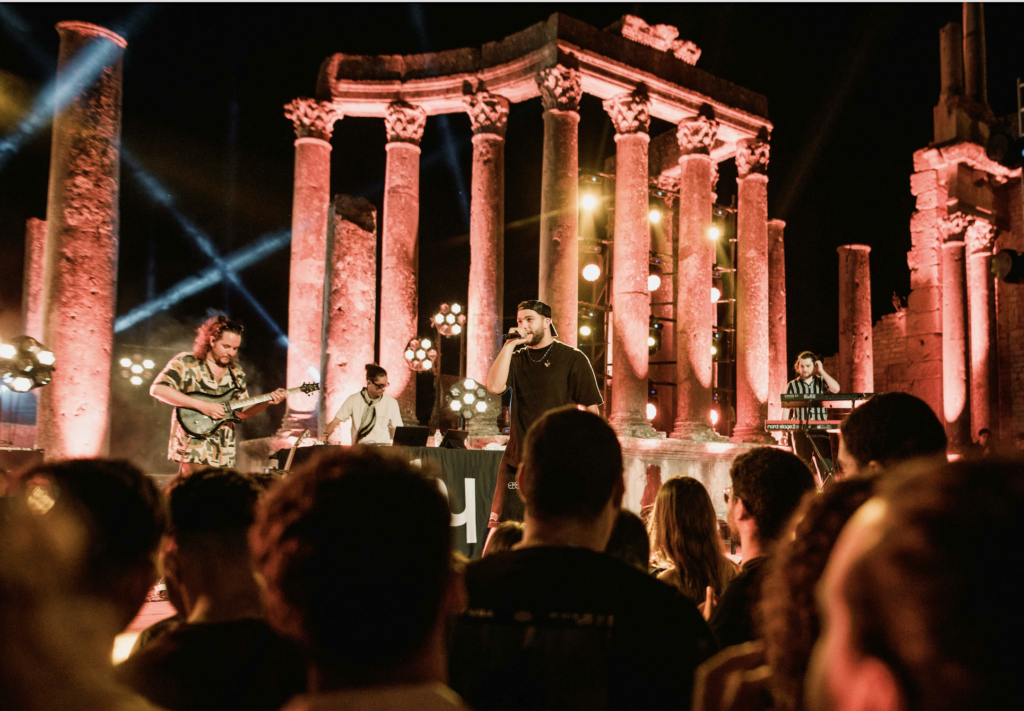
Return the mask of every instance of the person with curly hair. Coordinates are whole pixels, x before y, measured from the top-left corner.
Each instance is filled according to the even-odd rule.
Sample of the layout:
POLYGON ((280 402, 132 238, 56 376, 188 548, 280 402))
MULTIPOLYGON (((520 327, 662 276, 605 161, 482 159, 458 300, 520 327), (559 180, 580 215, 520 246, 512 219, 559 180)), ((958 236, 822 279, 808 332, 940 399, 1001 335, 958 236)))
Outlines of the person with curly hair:
POLYGON ((657 577, 679 589, 684 595, 698 605, 704 604, 708 587, 712 588, 715 596, 722 595, 727 584, 736 576, 737 567, 722 553, 716 516, 710 496, 702 483, 692 477, 675 477, 665 482, 658 494, 651 522, 652 547, 658 567, 667 566, 657 577))
MULTIPOLYGON (((191 397, 192 393, 199 392, 211 395, 221 395, 237 387, 233 398, 237 400, 248 398, 245 373, 236 362, 243 331, 243 326, 221 314, 210 318, 199 327, 191 353, 183 352, 174 357, 154 380, 149 392, 156 400, 176 407, 171 419, 171 431, 168 448, 168 459, 179 464, 179 476, 186 476, 204 467, 233 467, 235 463, 235 430, 231 422, 225 424, 205 438, 193 437, 181 427, 177 417, 177 407, 196 410, 216 420, 224 419, 226 413, 222 404, 191 397)), ((286 398, 286 391, 280 388, 271 393, 271 401, 252 405, 239 412, 239 417, 243 419, 257 415, 272 404, 278 404, 286 398)))

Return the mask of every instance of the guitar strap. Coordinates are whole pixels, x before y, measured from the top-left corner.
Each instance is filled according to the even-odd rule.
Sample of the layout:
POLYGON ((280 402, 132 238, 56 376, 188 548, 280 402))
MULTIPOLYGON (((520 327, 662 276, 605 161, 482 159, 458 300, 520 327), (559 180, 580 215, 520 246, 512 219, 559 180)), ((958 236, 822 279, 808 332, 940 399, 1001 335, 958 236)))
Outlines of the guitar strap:
POLYGON ((360 393, 367 407, 363 414, 357 436, 357 443, 368 436, 373 429, 376 421, 375 402, 369 397, 364 387, 360 393))

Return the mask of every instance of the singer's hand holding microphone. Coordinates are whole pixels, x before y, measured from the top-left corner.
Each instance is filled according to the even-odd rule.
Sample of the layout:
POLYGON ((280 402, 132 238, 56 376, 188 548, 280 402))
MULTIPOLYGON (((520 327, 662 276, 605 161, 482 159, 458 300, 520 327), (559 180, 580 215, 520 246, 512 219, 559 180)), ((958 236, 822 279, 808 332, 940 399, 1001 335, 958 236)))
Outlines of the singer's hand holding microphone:
POLYGON ((517 327, 512 327, 508 333, 503 335, 503 341, 507 344, 511 343, 513 347, 526 343, 529 339, 529 335, 524 329, 517 327))

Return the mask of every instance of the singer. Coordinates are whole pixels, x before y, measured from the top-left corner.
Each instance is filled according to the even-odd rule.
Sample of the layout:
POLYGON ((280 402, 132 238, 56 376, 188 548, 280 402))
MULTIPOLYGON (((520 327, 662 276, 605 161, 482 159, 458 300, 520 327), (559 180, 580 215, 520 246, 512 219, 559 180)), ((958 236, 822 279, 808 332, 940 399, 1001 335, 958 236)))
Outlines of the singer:
POLYGON ((603 401, 590 361, 580 350, 555 340, 557 333, 551 321, 551 308, 538 300, 527 300, 518 304, 516 328, 511 329, 487 376, 486 388, 493 394, 502 394, 511 387, 510 437, 501 463, 488 526, 493 530, 501 520, 522 520, 523 502, 515 490, 515 475, 520 462, 520 449, 530 426, 548 410, 572 404, 581 405, 596 414, 603 401))

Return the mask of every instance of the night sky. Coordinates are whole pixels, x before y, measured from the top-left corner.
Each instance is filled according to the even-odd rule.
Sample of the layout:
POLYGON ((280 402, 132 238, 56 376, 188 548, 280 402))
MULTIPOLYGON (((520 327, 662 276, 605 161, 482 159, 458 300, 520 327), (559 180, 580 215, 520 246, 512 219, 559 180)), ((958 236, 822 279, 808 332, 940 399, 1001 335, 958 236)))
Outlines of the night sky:
MULTIPOLYGON (((197 225, 225 256, 290 225, 294 132, 281 107, 292 98, 312 95, 320 64, 329 54, 406 54, 475 46, 515 33, 559 11, 603 29, 626 13, 674 26, 703 50, 697 67, 766 96, 772 123, 769 216, 786 220, 789 352, 807 348, 827 355, 837 351, 837 245, 870 244, 874 319, 894 310, 891 294, 908 295, 909 279, 905 256, 910 244, 912 154, 932 139, 932 109, 939 95, 939 28, 960 18, 960 5, 489 4, 283 5, 246 3, 227 5, 7 5, 0 8, 0 136, 13 130, 54 73, 58 39, 55 22, 73 19, 95 22, 125 34, 129 42, 124 58, 123 146, 173 200, 173 210, 155 199, 139 173, 122 161, 118 314, 124 314, 210 264, 181 225, 197 225)), ((471 149, 469 119, 461 114, 429 118, 422 146, 420 238, 420 312, 423 324, 441 301, 465 301, 469 266, 468 213, 471 149)), ((506 221, 523 225, 506 229, 506 317, 519 300, 536 296, 538 243, 536 215, 540 204, 542 122, 539 98, 512 106, 506 145, 506 221)), ((0 338, 18 335, 25 219, 45 216, 50 134, 44 128, 0 170, 0 338)), ((182 347, 209 309, 224 310, 247 324, 244 362, 261 390, 284 383, 285 351, 275 343, 275 331, 239 293, 217 285, 118 335, 118 343, 182 347)), ((385 158, 383 120, 347 117, 336 125, 332 142, 332 192, 366 196, 382 210, 385 158)), ((1024 73, 1018 38, 1024 19, 1022 5, 986 6, 989 98, 997 117, 1015 111, 1014 78, 1024 73)), ((287 330, 288 246, 241 273, 244 283, 280 328, 287 330)), ((609 120, 594 97, 585 96, 581 109, 580 167, 596 171, 614 151, 609 120)), ((735 189, 720 184, 720 196, 735 189)))

